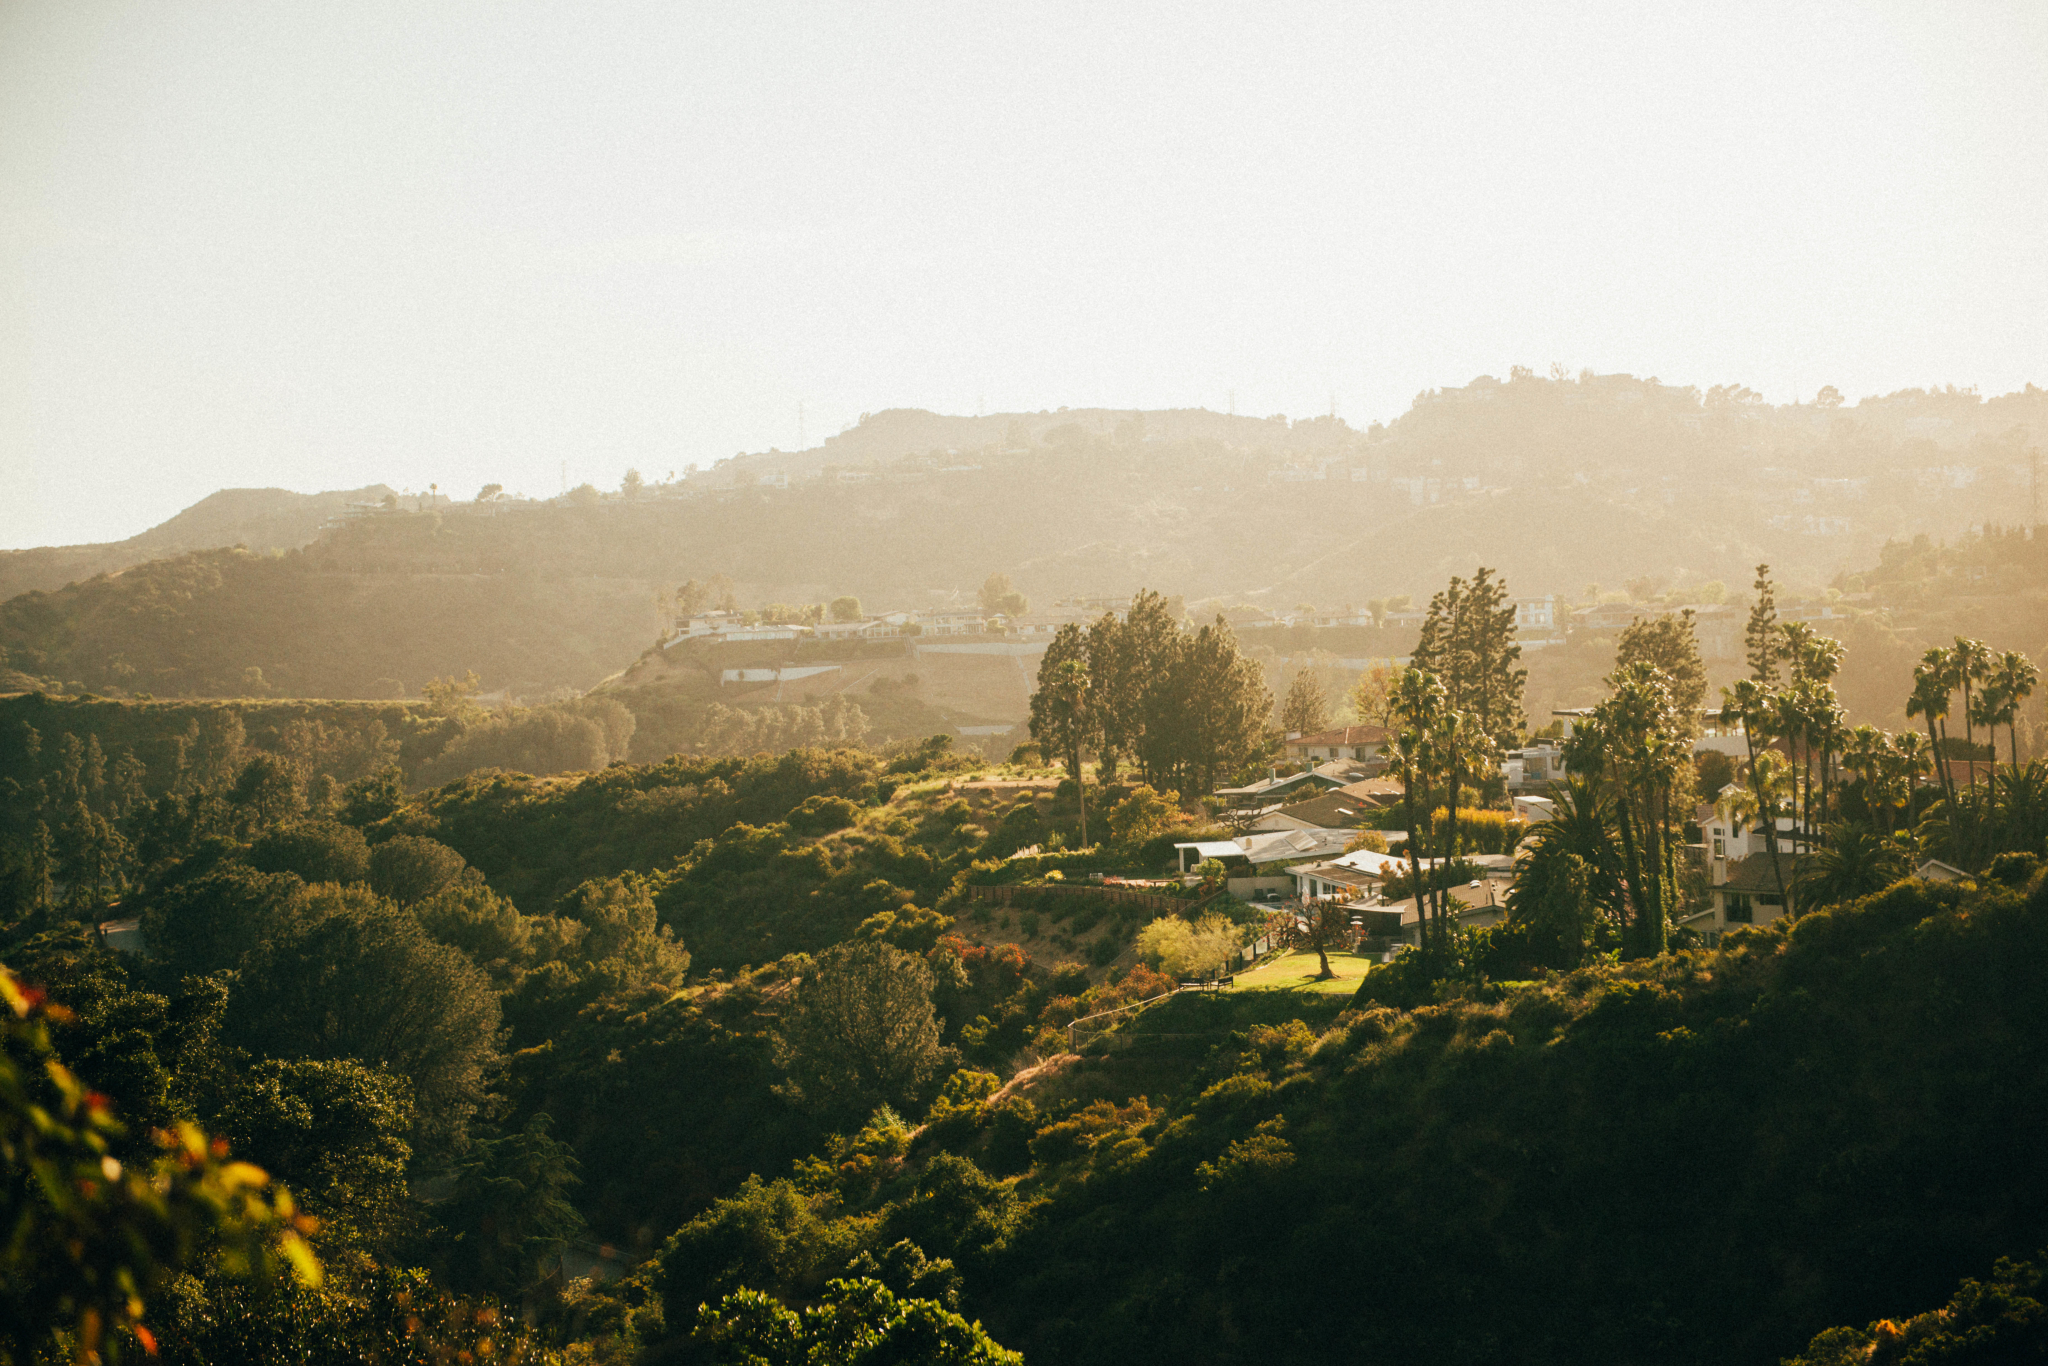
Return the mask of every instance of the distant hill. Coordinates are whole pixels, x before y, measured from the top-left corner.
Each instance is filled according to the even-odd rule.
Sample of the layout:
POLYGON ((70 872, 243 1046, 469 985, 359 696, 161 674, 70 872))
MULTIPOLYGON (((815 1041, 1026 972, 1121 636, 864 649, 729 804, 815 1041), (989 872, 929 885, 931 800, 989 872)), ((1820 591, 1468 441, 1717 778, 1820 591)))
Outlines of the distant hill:
POLYGON ((394 491, 381 484, 354 490, 301 494, 279 489, 223 489, 151 529, 119 542, 0 552, 0 601, 33 590, 49 591, 100 573, 110 573, 149 560, 195 551, 241 545, 258 552, 297 548, 313 541, 325 523, 344 512, 350 503, 376 503, 394 491))
MULTIPOLYGON (((2026 521, 2034 492, 2031 450, 2048 431, 2048 392, 2037 388, 1986 400, 1970 390, 1913 390, 1842 406, 1827 392, 1809 404, 1770 406, 1736 386, 1703 391, 1624 375, 1543 378, 1522 371, 1422 394, 1396 423, 1359 432, 1331 416, 1291 421, 1210 413, 1085 410, 956 417, 905 409, 877 413, 811 451, 742 454, 679 481, 624 492, 411 507, 319 524, 349 502, 375 502, 382 487, 311 497, 264 491, 222 493, 130 543, 0 556, 0 583, 78 584, 0 605, 0 666, 24 677, 162 695, 240 695, 257 676, 275 695, 377 697, 475 667, 487 688, 528 696, 590 687, 636 661, 661 632, 661 604, 684 579, 729 576, 743 606, 857 595, 869 610, 970 603, 988 573, 1004 571, 1036 605, 1151 587, 1182 596, 1197 615, 1225 606, 1336 606, 1430 591, 1483 563, 1501 570, 1515 593, 1585 600, 1590 585, 1647 603, 1744 592, 1757 562, 1772 563, 1784 596, 1807 598, 1878 563, 1886 542, 2026 521), (89 571, 232 535, 250 548, 285 547, 281 557, 208 550, 95 580, 89 571)), ((920 671, 919 704, 966 719, 1008 722, 1019 714, 1011 685, 941 696, 938 670, 920 671)), ((1573 696, 1599 674, 1592 661, 1559 673, 1554 695, 1573 696)))

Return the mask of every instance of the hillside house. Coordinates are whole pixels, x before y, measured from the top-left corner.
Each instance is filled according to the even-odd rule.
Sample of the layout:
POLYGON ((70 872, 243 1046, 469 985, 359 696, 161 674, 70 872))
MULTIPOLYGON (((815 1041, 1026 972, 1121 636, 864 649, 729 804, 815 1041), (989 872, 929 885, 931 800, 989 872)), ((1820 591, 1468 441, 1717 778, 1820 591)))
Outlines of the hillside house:
POLYGON ((1656 609, 1639 607, 1630 603, 1602 604, 1575 609, 1570 615, 1571 629, 1601 632, 1618 632, 1640 616, 1657 615, 1656 609))
POLYGON ((1354 836, 1355 831, 1307 829, 1248 834, 1234 841, 1200 841, 1174 844, 1179 867, 1184 874, 1204 860, 1216 859, 1234 873, 1248 870, 1260 874, 1276 874, 1295 865, 1329 858, 1340 853, 1354 836))
POLYGON ((1403 791, 1399 783, 1383 779, 1365 779, 1289 803, 1264 809, 1248 828, 1254 831, 1315 828, 1363 828, 1371 825, 1380 811, 1401 799, 1403 791))
POLYGON ((1780 873, 1787 889, 1794 883, 1800 858, 1781 849, 1777 868, 1767 851, 1739 858, 1710 860, 1713 879, 1706 908, 1678 918, 1676 924, 1713 935, 1738 927, 1771 923, 1786 913, 1786 895, 1780 891, 1780 873))
POLYGON ((1383 726, 1357 725, 1339 729, 1289 737, 1285 742, 1285 753, 1290 760, 1310 763, 1331 760, 1348 760, 1359 762, 1379 758, 1391 736, 1383 726))
POLYGON ((983 633, 987 624, 984 616, 978 612, 957 611, 953 612, 916 613, 914 620, 922 629, 920 634, 932 636, 974 635, 983 633))
POLYGON ((1273 774, 1267 779, 1240 787, 1218 788, 1214 795, 1230 809, 1261 811, 1267 808, 1305 799, 1311 795, 1339 788, 1368 776, 1356 766, 1349 763, 1330 761, 1313 768, 1286 775, 1273 774))
POLYGON ((1407 865, 1405 859, 1369 850, 1356 850, 1330 859, 1302 864, 1288 869, 1289 875, 1295 879, 1298 897, 1303 901, 1333 897, 1354 901, 1378 902, 1384 881, 1393 876, 1405 876, 1407 865))
POLYGON ((1248 833, 1237 842, 1255 871, 1276 872, 1296 864, 1326 859, 1341 853, 1355 835, 1355 831, 1344 829, 1307 829, 1270 833, 1248 833))
POLYGON ((1510 793, 1539 792, 1564 779, 1565 769, 1563 750, 1555 744, 1542 744, 1518 750, 1505 752, 1501 764, 1501 771, 1510 793))
POLYGON ((1243 848, 1235 841, 1197 841, 1174 844, 1179 870, 1183 875, 1192 872, 1197 864, 1211 860, 1223 863, 1228 870, 1243 871, 1248 865, 1243 848))
POLYGON ((849 622, 820 622, 812 627, 812 635, 818 640, 839 642, 872 638, 881 635, 895 633, 886 623, 876 618, 849 622))
POLYGON ((1514 600, 1516 616, 1516 630, 1521 631, 1549 632, 1557 627, 1556 598, 1554 594, 1540 597, 1522 598, 1514 600))
MULTIPOLYGON (((1451 919, 1459 929, 1469 931, 1498 925, 1507 918, 1504 901, 1505 881, 1489 876, 1449 889, 1451 919)), ((1421 914, 1413 897, 1383 907, 1385 911, 1399 913, 1398 939, 1408 944, 1419 945, 1421 914)))

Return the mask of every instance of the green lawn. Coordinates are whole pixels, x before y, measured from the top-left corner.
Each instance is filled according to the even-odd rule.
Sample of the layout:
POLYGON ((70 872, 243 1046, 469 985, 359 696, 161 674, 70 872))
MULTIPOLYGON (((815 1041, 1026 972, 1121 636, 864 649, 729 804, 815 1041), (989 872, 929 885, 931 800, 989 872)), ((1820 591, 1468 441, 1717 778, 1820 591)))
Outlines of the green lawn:
POLYGON ((1288 989, 1347 994, 1356 990, 1359 982, 1376 960, 1347 953, 1333 952, 1328 956, 1336 977, 1318 982, 1320 963, 1316 952, 1306 951, 1283 954, 1235 975, 1234 990, 1263 989, 1288 989))

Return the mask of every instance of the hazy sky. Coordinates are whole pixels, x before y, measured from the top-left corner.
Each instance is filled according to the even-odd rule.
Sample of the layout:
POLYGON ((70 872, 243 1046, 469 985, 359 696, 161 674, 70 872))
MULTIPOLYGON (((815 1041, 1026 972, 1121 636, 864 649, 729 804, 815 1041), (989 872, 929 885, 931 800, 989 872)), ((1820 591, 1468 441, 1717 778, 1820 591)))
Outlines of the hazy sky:
POLYGON ((2048 374, 2048 5, 1214 4, 949 5, 250 3, 0 0, 0 546, 128 536, 220 486, 349 487, 376 481, 467 496, 486 480, 537 494, 593 483, 796 442, 799 401, 812 445, 870 409, 1208 406, 1246 412, 1390 420, 1422 389, 1555 361, 1697 384, 1743 382, 1782 402, 1832 382, 1850 396, 1949 381, 2001 393, 2048 374))

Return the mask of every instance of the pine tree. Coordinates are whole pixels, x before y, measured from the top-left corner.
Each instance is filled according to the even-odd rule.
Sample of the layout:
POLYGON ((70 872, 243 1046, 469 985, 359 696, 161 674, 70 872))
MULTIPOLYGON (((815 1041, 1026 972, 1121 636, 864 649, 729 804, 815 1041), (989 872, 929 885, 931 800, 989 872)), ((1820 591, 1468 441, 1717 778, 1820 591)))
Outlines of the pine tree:
POLYGON ((1698 646, 1692 609, 1676 614, 1666 614, 1647 620, 1638 618, 1624 629, 1617 645, 1615 675, 1622 675, 1632 663, 1641 662, 1655 666, 1665 678, 1674 705, 1691 733, 1696 733, 1708 682, 1698 646))
POLYGON ((1523 696, 1528 672, 1519 666, 1521 647, 1515 640, 1515 610, 1506 583, 1482 566, 1469 584, 1457 577, 1431 599, 1411 665, 1442 680, 1452 710, 1473 714, 1482 730, 1498 745, 1513 744, 1524 728, 1523 696))
POLYGON ((1314 669, 1305 667, 1297 671, 1281 710, 1280 727, 1283 733, 1290 735, 1310 735, 1319 733, 1329 728, 1328 698, 1314 669))
POLYGON ((1753 679, 1768 688, 1776 685, 1778 662, 1782 656, 1783 644, 1778 626, 1774 589, 1767 564, 1759 564, 1754 585, 1757 595, 1750 614, 1745 634, 1746 656, 1753 679))

